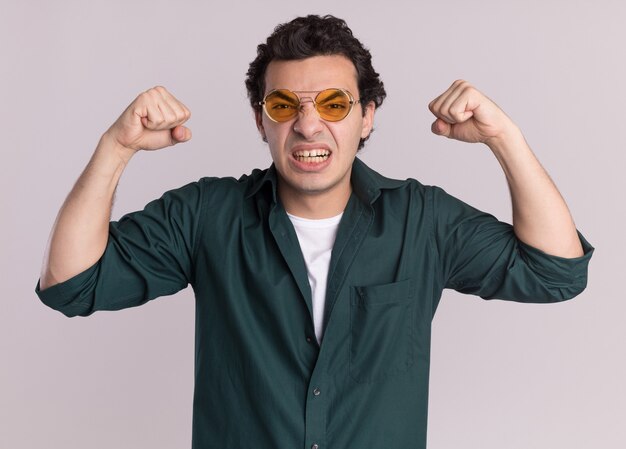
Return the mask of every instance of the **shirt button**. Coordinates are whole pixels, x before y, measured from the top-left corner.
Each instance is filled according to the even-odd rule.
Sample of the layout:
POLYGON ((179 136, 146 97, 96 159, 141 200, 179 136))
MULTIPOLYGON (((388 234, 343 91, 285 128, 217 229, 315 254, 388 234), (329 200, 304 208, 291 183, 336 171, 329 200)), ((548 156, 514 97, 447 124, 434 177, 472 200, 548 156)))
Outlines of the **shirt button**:
POLYGON ((321 393, 320 389, 316 387, 313 391, 313 393, 315 396, 319 396, 321 393))
POLYGON ((311 337, 307 336, 306 339, 306 341, 310 343, 312 341, 311 337))
POLYGON ((311 449, 317 449, 319 448, 318 444, 313 444, 311 447, 311 449))

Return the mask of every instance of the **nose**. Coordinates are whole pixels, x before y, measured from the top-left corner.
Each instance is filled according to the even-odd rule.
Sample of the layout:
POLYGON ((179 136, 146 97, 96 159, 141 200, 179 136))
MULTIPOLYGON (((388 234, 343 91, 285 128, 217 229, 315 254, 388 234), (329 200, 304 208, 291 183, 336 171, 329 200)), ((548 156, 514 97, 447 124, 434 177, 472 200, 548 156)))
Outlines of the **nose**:
POLYGON ((305 139, 310 140, 323 130, 323 123, 316 109, 312 98, 305 97, 300 99, 300 110, 293 128, 295 132, 303 136, 305 139))

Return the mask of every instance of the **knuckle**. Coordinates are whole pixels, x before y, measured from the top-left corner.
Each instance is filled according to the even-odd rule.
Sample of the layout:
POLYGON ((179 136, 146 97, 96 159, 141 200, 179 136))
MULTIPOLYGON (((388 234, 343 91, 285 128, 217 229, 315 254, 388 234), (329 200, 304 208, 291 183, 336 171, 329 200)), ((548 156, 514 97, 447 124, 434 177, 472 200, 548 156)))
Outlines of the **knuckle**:
POLYGON ((460 118, 463 116, 464 112, 465 111, 460 108, 453 108, 455 109, 451 109, 449 112, 452 117, 456 119, 460 118))
POLYGON ((183 121, 186 119, 186 114, 184 110, 176 110, 175 113, 174 119, 178 122, 183 121))
POLYGON ((162 97, 163 88, 160 86, 156 86, 149 89, 145 92, 144 93, 147 97, 153 99, 157 99, 162 97))
POLYGON ((189 111, 184 108, 177 108, 175 111, 175 115, 176 121, 183 122, 189 119, 190 114, 189 111))
POLYGON ((147 100, 150 96, 150 91, 148 90, 141 93, 137 96, 137 100, 143 102, 147 101, 147 100))
POLYGON ((472 86, 470 85, 469 85, 462 90, 463 95, 472 97, 476 95, 478 92, 478 90, 472 86))

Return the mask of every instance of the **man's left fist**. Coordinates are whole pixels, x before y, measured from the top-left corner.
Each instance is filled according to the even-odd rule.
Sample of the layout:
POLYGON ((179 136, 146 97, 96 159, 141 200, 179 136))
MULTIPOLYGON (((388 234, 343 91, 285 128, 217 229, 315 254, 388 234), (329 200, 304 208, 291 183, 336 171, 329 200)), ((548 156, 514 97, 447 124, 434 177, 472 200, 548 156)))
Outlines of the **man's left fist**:
POLYGON ((498 106, 469 83, 463 80, 457 80, 442 94, 429 103, 428 107, 437 118, 431 127, 433 133, 457 140, 472 143, 490 143, 490 141, 505 137, 508 133, 515 129, 515 125, 512 121, 498 106))

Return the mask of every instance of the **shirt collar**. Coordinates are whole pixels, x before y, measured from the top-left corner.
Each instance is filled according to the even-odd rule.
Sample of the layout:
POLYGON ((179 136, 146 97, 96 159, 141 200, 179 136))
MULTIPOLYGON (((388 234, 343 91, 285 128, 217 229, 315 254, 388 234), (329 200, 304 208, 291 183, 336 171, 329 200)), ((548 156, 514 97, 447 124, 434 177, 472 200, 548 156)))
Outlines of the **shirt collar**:
POLYGON ((252 179, 246 194, 246 199, 255 195, 266 185, 271 189, 273 202, 277 203, 277 176, 275 166, 273 163, 268 169, 264 170, 255 169, 250 176, 252 179))
POLYGON ((359 198, 366 203, 373 204, 375 200, 379 197, 383 189, 395 189, 400 187, 405 184, 405 181, 388 178, 383 176, 369 167, 358 158, 355 158, 352 169, 351 183, 354 191, 359 198))
MULTIPOLYGON (((381 190, 386 189, 394 189, 403 185, 405 181, 386 178, 370 168, 363 162, 359 158, 355 158, 352 168, 351 181, 354 193, 364 202, 371 204, 380 196, 381 190)), ((267 170, 255 170, 251 175, 252 181, 247 193, 246 198, 256 195, 264 186, 271 189, 273 202, 277 202, 277 173, 274 163, 267 170)))

